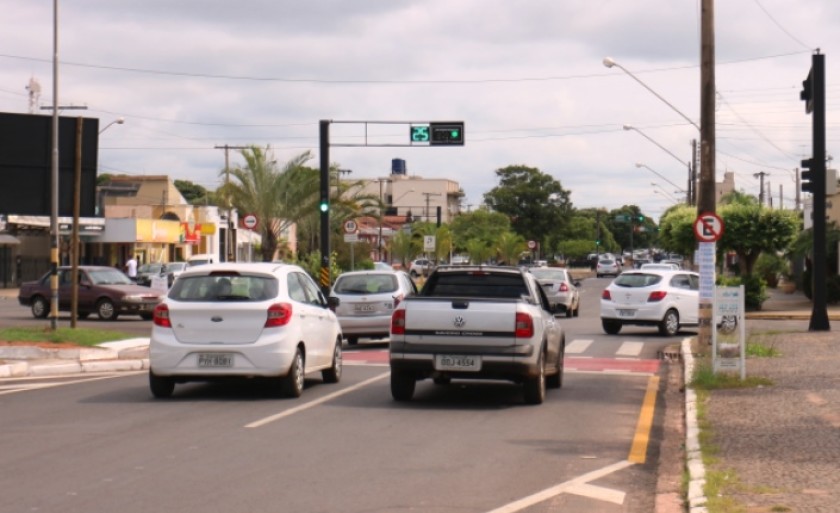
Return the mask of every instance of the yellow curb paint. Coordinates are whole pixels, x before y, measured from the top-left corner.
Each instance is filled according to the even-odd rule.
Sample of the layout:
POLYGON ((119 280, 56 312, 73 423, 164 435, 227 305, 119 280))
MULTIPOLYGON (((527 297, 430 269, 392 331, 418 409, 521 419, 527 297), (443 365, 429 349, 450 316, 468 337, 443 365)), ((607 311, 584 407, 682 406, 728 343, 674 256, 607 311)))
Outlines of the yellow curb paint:
POLYGON ((630 452, 628 458, 630 462, 642 464, 645 462, 648 443, 654 415, 656 398, 660 379, 658 376, 651 376, 648 381, 646 393, 643 402, 630 452))

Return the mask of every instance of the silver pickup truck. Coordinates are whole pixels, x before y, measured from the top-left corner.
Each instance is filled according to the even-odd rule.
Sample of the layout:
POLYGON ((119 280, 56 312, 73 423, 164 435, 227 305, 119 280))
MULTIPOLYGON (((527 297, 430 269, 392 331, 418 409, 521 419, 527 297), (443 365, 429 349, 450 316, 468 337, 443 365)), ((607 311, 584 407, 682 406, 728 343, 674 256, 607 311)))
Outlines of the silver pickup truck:
POLYGON ((408 401, 412 399, 417 381, 431 377, 436 384, 448 384, 452 378, 506 380, 523 384, 525 403, 540 404, 545 400, 546 387, 559 389, 562 385, 565 344, 564 332, 551 312, 548 300, 535 278, 529 273, 513 267, 461 265, 435 268, 418 295, 406 297, 393 312, 390 337, 391 393, 396 401, 408 401))

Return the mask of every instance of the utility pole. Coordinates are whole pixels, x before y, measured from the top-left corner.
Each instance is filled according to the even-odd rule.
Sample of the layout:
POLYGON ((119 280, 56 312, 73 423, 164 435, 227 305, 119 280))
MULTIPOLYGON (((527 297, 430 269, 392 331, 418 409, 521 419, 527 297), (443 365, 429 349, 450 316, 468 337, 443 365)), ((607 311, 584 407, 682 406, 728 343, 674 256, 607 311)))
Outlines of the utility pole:
POLYGON ((224 149, 225 159, 225 199, 227 215, 225 238, 225 252, 226 256, 225 261, 235 261, 235 251, 231 248, 236 244, 233 242, 232 231, 233 224, 232 221, 232 208, 229 194, 227 190, 229 183, 229 150, 243 150, 249 148, 248 146, 234 146, 226 144, 224 145, 216 145, 214 149, 224 149))
POLYGON ((761 171, 752 175, 756 178, 759 178, 760 182, 760 186, 759 201, 760 206, 764 206, 765 189, 764 184, 764 177, 769 175, 765 171, 761 171))
POLYGON ((430 198, 432 196, 439 196, 442 194, 438 193, 423 192, 422 194, 425 196, 425 205, 426 203, 425 212, 425 220, 430 223, 430 216, 429 212, 430 198))
POLYGON ((690 205, 695 206, 697 205, 698 198, 697 189, 698 184, 697 181, 697 168, 698 164, 697 159, 698 151, 697 140, 692 138, 692 170, 690 179, 692 184, 691 192, 690 205))
MULTIPOLYGON (((714 0, 702 0, 701 11, 701 124, 700 128, 701 140, 700 146, 701 158, 697 208, 698 216, 716 211, 715 181, 715 157, 716 153, 715 124, 715 89, 714 0)), ((712 340, 714 293, 714 265, 709 269, 701 265, 698 319, 698 340, 700 347, 711 346, 712 340)), ((713 257, 715 242, 700 242, 702 256, 704 244, 711 244, 711 252, 706 249, 713 257)))

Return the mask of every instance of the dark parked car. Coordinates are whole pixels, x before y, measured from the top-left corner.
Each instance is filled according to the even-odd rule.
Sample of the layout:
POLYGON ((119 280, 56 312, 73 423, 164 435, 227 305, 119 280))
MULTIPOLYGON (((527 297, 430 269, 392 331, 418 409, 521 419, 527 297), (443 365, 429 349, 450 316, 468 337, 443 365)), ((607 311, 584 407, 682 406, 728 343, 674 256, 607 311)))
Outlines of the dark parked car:
MULTIPOLYGON (((78 318, 85 318, 92 313, 96 313, 101 320, 115 320, 121 314, 134 314, 148 320, 152 319, 154 307, 162 300, 162 294, 147 287, 140 286, 131 281, 122 271, 111 267, 97 266, 79 266, 78 291, 78 318)), ((34 318, 44 318, 49 315, 51 304, 50 274, 48 273, 38 280, 21 284, 18 298, 21 305, 30 307, 34 318)), ((60 267, 58 271, 59 293, 59 311, 70 311, 72 292, 71 267, 60 267)))
POLYGON ((139 266, 137 272, 136 283, 150 288, 152 278, 158 276, 165 275, 165 266, 161 263, 150 263, 139 266))

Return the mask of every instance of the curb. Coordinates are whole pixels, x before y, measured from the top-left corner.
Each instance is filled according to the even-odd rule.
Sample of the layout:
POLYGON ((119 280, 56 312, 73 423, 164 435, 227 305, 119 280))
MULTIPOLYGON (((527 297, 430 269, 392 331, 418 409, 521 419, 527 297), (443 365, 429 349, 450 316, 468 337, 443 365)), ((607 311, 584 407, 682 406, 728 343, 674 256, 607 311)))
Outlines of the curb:
POLYGON ((4 364, 0 364, 0 378, 39 377, 86 373, 104 373, 149 370, 149 359, 139 359, 84 361, 63 360, 44 363, 31 364, 25 361, 4 364))
POLYGON ((695 391, 688 386, 691 381, 694 370, 694 359, 691 349, 691 338, 684 338, 681 344, 681 349, 684 365, 685 407, 686 439, 685 445, 686 455, 686 466, 689 476, 687 499, 689 504, 689 512, 694 513, 707 513, 706 504, 707 500, 704 493, 705 479, 705 469, 700 448, 699 437, 699 427, 697 417, 697 399, 695 391))

